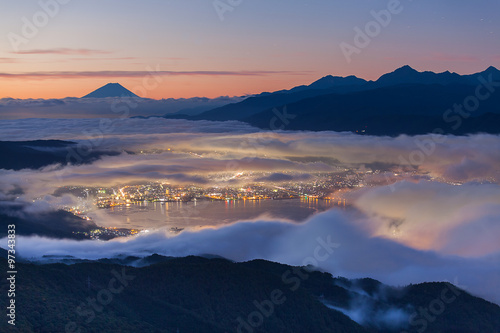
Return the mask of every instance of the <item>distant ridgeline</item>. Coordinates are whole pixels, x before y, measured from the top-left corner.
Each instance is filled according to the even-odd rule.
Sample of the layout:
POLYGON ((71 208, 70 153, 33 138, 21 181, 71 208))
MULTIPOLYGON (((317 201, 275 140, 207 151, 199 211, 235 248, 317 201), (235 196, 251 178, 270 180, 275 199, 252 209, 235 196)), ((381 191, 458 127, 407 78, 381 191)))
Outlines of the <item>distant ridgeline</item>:
MULTIPOLYGON (((172 258, 154 255, 143 260, 151 265, 140 268, 120 265, 118 260, 105 260, 69 265, 54 264, 42 265, 17 263, 17 284, 20 290, 16 294, 16 329, 27 332, 243 332, 298 332, 319 333, 338 332, 351 333, 424 332, 428 333, 447 332, 500 332, 500 307, 470 294, 448 283, 425 283, 399 288, 390 287, 371 279, 349 280, 328 274, 261 260, 238 263, 219 258, 209 259, 198 257, 172 258)), ((124 265, 131 265, 140 258, 124 258, 124 265)), ((0 258, 0 269, 7 272, 7 260, 0 258)), ((6 309, 7 297, 0 297, 0 306, 6 309)), ((8 290, 7 281, 2 279, 3 290, 8 290)))
POLYGON ((263 129, 304 130, 322 131, 326 130, 355 132, 360 134, 383 135, 446 133, 458 135, 482 132, 500 134, 500 71, 492 66, 480 73, 465 75, 447 72, 442 73, 418 72, 407 65, 383 76, 376 81, 366 81, 353 76, 345 77, 327 76, 307 86, 300 86, 293 89, 261 94, 237 103, 230 104, 193 116, 179 114, 163 116, 167 118, 179 118, 197 120, 239 120, 263 129))

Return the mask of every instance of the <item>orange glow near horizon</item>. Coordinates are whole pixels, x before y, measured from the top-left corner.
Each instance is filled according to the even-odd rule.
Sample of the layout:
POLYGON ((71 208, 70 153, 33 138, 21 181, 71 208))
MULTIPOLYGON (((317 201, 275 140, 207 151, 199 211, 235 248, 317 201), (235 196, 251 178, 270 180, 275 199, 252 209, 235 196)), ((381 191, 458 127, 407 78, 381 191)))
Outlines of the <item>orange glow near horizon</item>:
POLYGON ((108 83, 113 82, 119 83, 126 88, 140 96, 154 99, 204 97, 214 98, 221 96, 241 96, 245 95, 291 88, 298 85, 309 84, 321 77, 314 75, 293 76, 287 75, 282 75, 275 77, 252 76, 230 77, 219 76, 207 77, 179 76, 173 77, 163 76, 157 85, 153 79, 150 80, 150 89, 146 89, 142 79, 134 78, 105 78, 91 79, 87 78, 77 79, 46 79, 42 80, 24 79, 0 79, 0 88, 1 94, 0 98, 33 99, 46 99, 72 97, 81 97, 108 83))
MULTIPOLYGON (((268 69, 253 72, 235 71, 222 72, 222 74, 200 74, 196 71, 188 72, 184 74, 163 74, 154 78, 146 71, 143 76, 128 77, 124 76, 118 77, 102 75, 91 76, 79 75, 78 71, 73 75, 53 77, 0 77, 0 98, 33 99, 58 99, 68 97, 81 97, 99 88, 108 83, 119 83, 126 88, 140 96, 155 99, 204 97, 213 98, 221 96, 241 96, 288 89, 301 85, 308 85, 326 75, 341 76, 355 75, 366 80, 377 80, 381 75, 393 71, 406 63, 395 63, 390 59, 385 59, 379 67, 367 66, 361 63, 355 67, 344 66, 341 62, 336 66, 322 66, 318 63, 313 70, 279 70, 274 72, 268 69)), ((448 70, 457 72, 461 74, 470 74, 487 69, 481 64, 477 64, 463 68, 449 64, 450 67, 418 65, 409 64, 415 69, 421 71, 429 70, 437 72, 448 70)), ((126 72, 130 67, 133 71, 137 66, 123 64, 126 72)), ((4 64, 4 68, 1 72, 10 73, 5 67, 17 67, 4 64)))

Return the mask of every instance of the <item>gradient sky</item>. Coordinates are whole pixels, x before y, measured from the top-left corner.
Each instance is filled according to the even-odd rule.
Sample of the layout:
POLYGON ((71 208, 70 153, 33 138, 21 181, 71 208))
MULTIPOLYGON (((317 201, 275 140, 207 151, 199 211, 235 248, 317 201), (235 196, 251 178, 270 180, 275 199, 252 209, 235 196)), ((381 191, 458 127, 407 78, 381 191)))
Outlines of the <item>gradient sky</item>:
MULTIPOLYGON (((78 1, 58 0, 68 4, 59 5, 58 12, 15 49, 9 39, 15 34, 23 38, 23 18, 33 23, 33 18, 44 19, 43 10, 38 1, 3 1, 0 5, 2 16, 0 24, 0 97, 27 98, 60 98, 70 96, 80 97, 109 82, 118 82, 144 97, 159 98, 204 96, 241 95, 282 89, 309 83, 328 74, 345 76, 353 74, 366 79, 374 79, 407 63, 418 70, 451 71, 466 74, 481 71, 492 65, 500 69, 500 0, 469 1, 465 0, 401 0, 402 12, 392 16, 391 22, 372 38, 369 45, 347 62, 339 45, 343 42, 353 44, 356 26, 362 28, 373 19, 369 11, 386 9, 389 1, 369 0, 272 0, 244 0, 220 19, 215 9, 213 0, 151 0, 147 1, 117 0, 100 1, 94 0, 78 1), (150 69, 159 69, 158 84, 153 80, 144 81, 150 69)), ((53 3, 57 0, 41 0, 41 3, 53 3)))

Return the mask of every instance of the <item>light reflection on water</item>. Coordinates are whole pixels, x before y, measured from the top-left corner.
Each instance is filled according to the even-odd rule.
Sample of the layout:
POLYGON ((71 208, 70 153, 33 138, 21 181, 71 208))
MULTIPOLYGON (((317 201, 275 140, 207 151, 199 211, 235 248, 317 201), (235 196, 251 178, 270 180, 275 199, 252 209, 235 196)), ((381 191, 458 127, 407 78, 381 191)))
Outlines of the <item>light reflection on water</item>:
POLYGON ((255 200, 219 201, 175 202, 145 202, 99 210, 93 213, 89 214, 98 225, 142 229, 154 229, 164 227, 175 227, 182 228, 186 227, 213 226, 231 223, 237 221, 254 219, 261 216, 286 219, 296 221, 302 221, 316 213, 321 212, 333 207, 339 207, 337 201, 313 199, 286 199, 284 200, 255 200))

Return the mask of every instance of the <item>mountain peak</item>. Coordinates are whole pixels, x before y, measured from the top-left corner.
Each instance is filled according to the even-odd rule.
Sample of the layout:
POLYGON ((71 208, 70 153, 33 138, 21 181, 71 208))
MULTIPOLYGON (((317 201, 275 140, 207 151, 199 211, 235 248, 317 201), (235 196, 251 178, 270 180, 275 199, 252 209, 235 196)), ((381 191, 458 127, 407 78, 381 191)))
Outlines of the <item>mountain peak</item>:
POLYGON ((352 75, 346 77, 327 75, 309 85, 309 88, 318 89, 327 89, 339 86, 360 85, 366 83, 366 81, 357 77, 352 75))
POLYGON ((463 77, 458 74, 447 71, 440 73, 429 71, 420 72, 407 65, 406 66, 401 67, 390 73, 382 75, 375 83, 379 86, 388 86, 400 84, 438 84, 442 85, 457 84, 462 84, 469 80, 463 77))
POLYGON ((408 73, 412 73, 419 72, 417 71, 408 65, 405 65, 395 70, 394 72, 401 72, 408 73))
POLYGON ((487 72, 497 72, 499 71, 496 67, 492 66, 490 66, 484 71, 487 72))
POLYGON ((140 98, 138 96, 122 86, 121 84, 117 83, 109 83, 82 97, 83 98, 96 98, 119 97, 131 97, 140 98))

